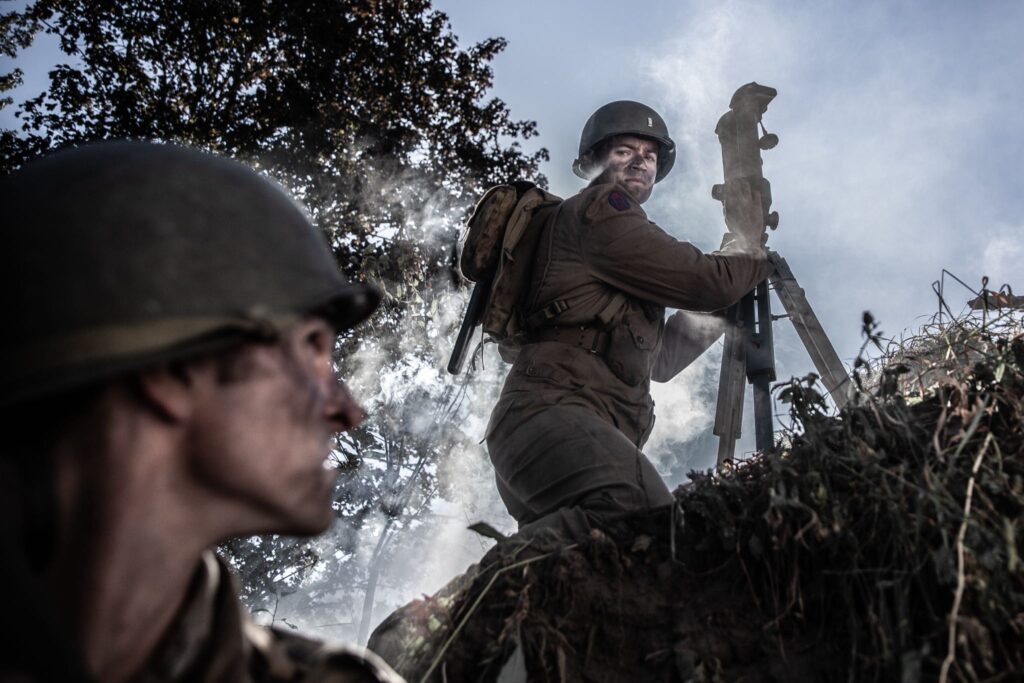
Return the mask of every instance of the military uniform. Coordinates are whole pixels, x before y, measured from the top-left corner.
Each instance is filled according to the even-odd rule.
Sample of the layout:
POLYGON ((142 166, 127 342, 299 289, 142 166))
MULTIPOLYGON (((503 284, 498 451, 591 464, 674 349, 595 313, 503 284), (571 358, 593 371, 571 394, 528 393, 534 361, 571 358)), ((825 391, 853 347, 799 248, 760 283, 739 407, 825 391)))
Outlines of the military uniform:
POLYGON ((601 515, 667 504, 672 500, 669 490, 641 450, 655 423, 649 380, 668 381, 702 349, 700 331, 688 329, 680 315, 665 322, 665 307, 697 311, 714 311, 732 305, 772 271, 760 247, 745 251, 732 247, 707 255, 689 243, 678 241, 655 225, 621 185, 597 184, 535 217, 533 229, 543 229, 527 302, 528 323, 533 327, 533 343, 524 344, 507 378, 487 429, 487 442, 500 493, 510 512, 523 526, 574 507, 601 515))
POLYGON ((204 555, 184 604, 160 645, 143 670, 133 679, 141 683, 163 683, 169 681, 263 683, 281 681, 319 683, 396 683, 403 680, 378 657, 365 649, 343 645, 328 645, 287 631, 257 626, 239 603, 229 570, 210 551, 204 555))

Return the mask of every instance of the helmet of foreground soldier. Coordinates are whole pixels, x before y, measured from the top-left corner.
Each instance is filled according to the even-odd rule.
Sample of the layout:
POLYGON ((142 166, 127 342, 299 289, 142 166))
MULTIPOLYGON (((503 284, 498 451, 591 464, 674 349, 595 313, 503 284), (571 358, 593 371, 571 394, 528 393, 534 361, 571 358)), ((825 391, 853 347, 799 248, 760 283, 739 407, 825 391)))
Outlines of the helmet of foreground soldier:
POLYGON ((573 170, 576 175, 589 181, 601 170, 596 167, 592 152, 602 142, 616 135, 633 135, 652 139, 659 143, 658 167, 655 182, 661 181, 669 172, 674 164, 676 152, 675 142, 669 137, 667 126, 661 116, 653 109, 639 102, 624 100, 609 103, 596 110, 586 122, 581 136, 578 157, 573 164, 573 170))
POLYGON ((248 339, 274 339, 304 315, 319 314, 341 331, 368 317, 379 301, 379 293, 370 286, 349 284, 341 275, 322 234, 313 226, 304 210, 281 188, 240 163, 192 149, 144 142, 108 142, 57 152, 0 180, 0 204, 5 212, 4 237, 6 257, 0 271, 0 294, 7 332, 0 344, 0 405, 6 406, 53 395, 156 362, 217 350, 248 339))

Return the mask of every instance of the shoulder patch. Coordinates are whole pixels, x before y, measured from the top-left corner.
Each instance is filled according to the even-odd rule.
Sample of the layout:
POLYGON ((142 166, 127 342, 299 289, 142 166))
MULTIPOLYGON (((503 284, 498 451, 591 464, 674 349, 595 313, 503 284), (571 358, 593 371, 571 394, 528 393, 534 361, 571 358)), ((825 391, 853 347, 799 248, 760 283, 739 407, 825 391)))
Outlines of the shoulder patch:
POLYGON ((629 209, 631 205, 628 199, 620 192, 615 189, 608 194, 608 203, 615 209, 619 211, 625 211, 629 209))

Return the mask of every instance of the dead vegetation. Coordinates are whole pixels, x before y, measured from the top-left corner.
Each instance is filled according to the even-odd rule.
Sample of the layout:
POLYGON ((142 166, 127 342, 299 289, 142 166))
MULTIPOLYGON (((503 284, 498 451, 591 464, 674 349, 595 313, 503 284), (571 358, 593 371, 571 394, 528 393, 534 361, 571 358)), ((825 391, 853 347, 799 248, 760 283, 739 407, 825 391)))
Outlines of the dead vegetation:
POLYGON ((795 425, 777 452, 762 454, 719 473, 695 474, 691 484, 678 491, 676 506, 626 519, 584 539, 562 539, 550 533, 500 544, 444 595, 411 604, 380 627, 373 643, 411 680, 490 681, 508 666, 504 680, 518 680, 510 670, 521 665, 530 681, 668 681, 1007 681, 1024 679, 1024 519, 1024 342, 1018 317, 959 322, 929 330, 874 365, 873 381, 864 382, 869 365, 857 366, 862 394, 838 416, 829 415, 811 377, 781 385, 776 397, 789 405, 795 425))

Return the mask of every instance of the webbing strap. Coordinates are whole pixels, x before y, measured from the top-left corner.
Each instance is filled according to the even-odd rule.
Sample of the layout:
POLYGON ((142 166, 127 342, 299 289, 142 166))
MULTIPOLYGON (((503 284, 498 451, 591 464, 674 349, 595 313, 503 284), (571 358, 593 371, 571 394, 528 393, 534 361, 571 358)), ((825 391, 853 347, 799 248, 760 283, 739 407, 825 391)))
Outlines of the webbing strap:
POLYGON ((607 350, 610 342, 610 335, 607 331, 586 325, 579 326, 557 326, 543 327, 536 330, 532 333, 531 341, 537 342, 544 341, 553 341, 584 349, 591 353, 603 356, 607 350))
POLYGON ((525 322, 528 329, 541 327, 547 322, 568 310, 571 306, 568 300, 560 299, 552 302, 547 305, 526 318, 525 322))
POLYGON ((595 316, 596 320, 600 323, 601 326, 607 328, 614 318, 615 313, 626 303, 627 297, 625 293, 618 291, 609 301, 595 316))

